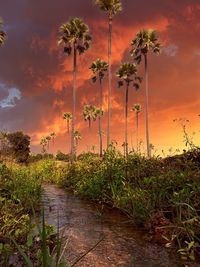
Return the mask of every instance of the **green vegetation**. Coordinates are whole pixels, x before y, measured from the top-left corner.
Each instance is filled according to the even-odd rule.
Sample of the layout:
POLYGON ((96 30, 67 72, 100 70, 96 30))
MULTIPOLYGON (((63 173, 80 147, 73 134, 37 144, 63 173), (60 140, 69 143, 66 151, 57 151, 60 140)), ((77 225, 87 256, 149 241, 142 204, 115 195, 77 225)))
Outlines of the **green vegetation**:
POLYGON ((89 104, 91 105, 85 105, 83 109, 83 116, 85 121, 88 121, 88 125, 90 129, 91 127, 91 125, 92 121, 96 121, 97 117, 97 110, 96 106, 89 104))
POLYGON ((200 149, 197 148, 178 156, 169 157, 165 159, 154 157, 148 159, 139 154, 131 153, 125 158, 112 144, 105 152, 103 159, 96 154, 86 153, 79 155, 76 161, 70 164, 59 166, 53 161, 43 162, 41 166, 44 171, 42 176, 46 181, 56 183, 63 187, 74 191, 74 193, 100 203, 106 203, 123 211, 131 218, 133 222, 141 226, 146 227, 148 231, 152 233, 152 238, 169 246, 176 244, 183 258, 186 257, 191 259, 192 255, 185 256, 188 246, 192 244, 192 249, 195 257, 199 249, 198 244, 200 237, 200 218, 199 214, 200 182, 199 178, 200 162, 200 149), (49 180, 49 173, 51 173, 51 177, 49 180))
POLYGON ((59 152, 57 157, 67 162, 62 164, 53 159, 47 159, 33 163, 29 166, 20 166, 12 165, 8 167, 1 163, 0 168, 0 188, 1 192, 0 229, 0 236, 1 250, 5 258, 12 253, 13 249, 11 238, 15 240, 26 254, 29 249, 25 245, 32 229, 30 221, 32 208, 37 209, 40 198, 41 190, 41 183, 46 182, 55 183, 64 188, 68 189, 78 195, 105 205, 106 204, 121 210, 136 224, 146 228, 148 232, 151 232, 152 238, 160 242, 164 242, 167 247, 175 245, 182 258, 194 260, 199 252, 200 228, 200 207, 199 203, 200 193, 200 182, 199 178, 200 164, 200 149, 196 147, 181 155, 173 156, 164 159, 157 157, 153 157, 149 159, 139 153, 131 152, 125 157, 112 144, 104 153, 103 159, 98 154, 90 153, 83 153, 78 156, 76 160, 71 163, 69 156, 59 152))
POLYGON ((56 163, 52 164, 50 160, 35 163, 29 166, 6 165, 0 162, 0 265, 5 267, 10 266, 9 263, 10 258, 15 254, 15 261, 21 264, 26 263, 26 266, 33 266, 56 267, 66 266, 62 259, 64 251, 62 239, 59 230, 55 231, 54 227, 46 224, 45 221, 44 211, 42 218, 42 226, 39 225, 36 212, 40 212, 40 201, 42 190, 42 180, 49 178, 49 171, 55 167, 56 163))
POLYGON ((48 267, 65 267, 66 263, 63 258, 64 250, 65 252, 65 245, 62 250, 62 237, 58 228, 56 233, 55 229, 51 226, 45 224, 45 215, 43 209, 42 216, 42 227, 37 222, 36 226, 39 234, 40 235, 36 236, 29 234, 28 239, 26 244, 26 248, 22 247, 13 239, 12 240, 22 258, 27 265, 27 267, 39 266, 48 267), (37 239, 38 244, 34 243, 37 239), (31 257, 29 255, 32 253, 31 257))
POLYGON ((0 132, 0 158, 4 159, 6 158, 13 159, 18 163, 27 163, 29 158, 30 150, 30 137, 22 132, 16 132, 12 133, 4 132, 0 132))
POLYGON ((21 244, 25 243, 28 235, 32 228, 31 223, 31 213, 32 209, 38 210, 41 192, 41 181, 39 173, 35 172, 34 168, 30 167, 19 167, 12 164, 9 168, 4 163, 0 163, 0 264, 2 259, 5 265, 1 266, 7 266, 6 263, 13 252, 13 248, 12 244, 11 239, 12 238, 21 244))
MULTIPOLYGON (((34 227, 31 222, 35 216, 34 211, 40 211, 40 200, 43 182, 54 183, 80 196, 121 210, 136 224, 146 228, 157 241, 164 242, 167 247, 175 245, 178 252, 183 259, 195 260, 200 251, 200 148, 195 146, 187 132, 185 121, 181 121, 184 135, 184 141, 189 150, 180 155, 163 158, 152 156, 149 138, 149 111, 148 60, 149 51, 159 55, 161 46, 155 30, 143 30, 138 32, 131 44, 131 49, 130 53, 136 63, 122 63, 116 74, 119 79, 118 83, 119 87, 126 85, 125 110, 125 130, 124 155, 110 142, 111 102, 111 80, 112 74, 111 53, 113 17, 122 10, 121 0, 96 0, 95 4, 108 15, 108 62, 98 59, 91 64, 92 82, 98 81, 100 86, 99 109, 94 105, 85 105, 83 111, 84 120, 88 121, 90 129, 91 122, 99 118, 99 155, 89 152, 76 155, 78 143, 82 137, 76 126, 75 120, 76 114, 77 62, 78 56, 84 53, 90 48, 91 42, 89 27, 79 18, 72 18, 60 27, 59 45, 63 45, 64 53, 68 56, 73 55, 73 85, 72 114, 66 111, 62 117, 67 123, 68 138, 71 129, 71 145, 70 154, 65 154, 59 151, 56 156, 49 154, 50 143, 54 146, 56 133, 52 132, 40 140, 43 154, 30 155, 30 137, 21 132, 8 133, 1 131, 0 140, 0 154, 1 158, 0 167, 0 265, 8 266, 9 257, 17 250, 28 266, 65 266, 61 261, 61 243, 59 231, 55 232, 51 227, 46 225, 44 213, 43 214, 42 228, 36 223, 39 235, 34 235, 34 227), (136 150, 130 152, 128 141, 128 124, 129 94, 130 84, 138 90, 142 79, 138 74, 137 65, 144 59, 145 69, 146 129, 147 157, 140 153, 138 141, 138 122, 141 105, 136 103, 132 109, 136 114, 136 133, 137 143, 136 150), (102 128, 103 108, 103 80, 108 72, 108 112, 107 135, 107 149, 103 152, 102 128), (48 246, 49 240, 52 247, 48 246)), ((4 43, 7 35, 2 29, 2 22, 0 19, 0 48, 4 43)))

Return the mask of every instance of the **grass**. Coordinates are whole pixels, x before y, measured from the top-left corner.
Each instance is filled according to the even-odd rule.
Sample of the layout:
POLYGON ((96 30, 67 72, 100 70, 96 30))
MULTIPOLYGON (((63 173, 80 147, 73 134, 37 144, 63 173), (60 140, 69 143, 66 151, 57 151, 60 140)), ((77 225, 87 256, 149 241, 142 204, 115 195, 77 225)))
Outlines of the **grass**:
MULTIPOLYGON (((0 164, 0 188, 1 192, 0 229, 0 243, 4 244, 3 248, 0 246, 1 251, 5 250, 6 238, 12 237, 18 243, 23 244, 30 231, 30 227, 31 206, 37 208, 41 193, 41 183, 45 182, 56 183, 61 187, 71 190, 77 195, 102 203, 106 203, 123 211, 131 218, 134 223, 147 229, 157 241, 164 243, 168 247, 175 247, 183 259, 188 259, 193 260, 198 257, 200 251, 199 247, 200 237, 200 149, 196 148, 177 156, 169 157, 164 159, 157 157, 149 159, 140 154, 130 153, 126 159, 113 145, 106 151, 103 158, 93 153, 84 153, 78 156, 76 162, 61 164, 53 159, 48 159, 33 163, 25 167, 13 166, 8 168, 4 164, 0 164)), ((4 254, 7 255, 8 248, 4 254)))
POLYGON ((11 238, 15 240, 20 244, 24 244, 26 241, 28 235, 32 228, 31 221, 31 214, 32 208, 38 210, 40 201, 41 191, 41 180, 38 175, 33 168, 29 167, 25 167, 14 165, 9 165, 9 167, 2 163, 0 163, 0 264, 3 260, 3 266, 6 266, 9 257, 13 252, 13 248, 11 238))
POLYGON ((63 166, 59 166, 53 161, 43 162, 45 171, 43 177, 48 181, 59 184, 61 187, 70 189, 77 195, 96 201, 107 203, 124 211, 137 224, 148 229, 156 239, 168 246, 172 246, 176 245, 177 249, 183 258, 187 257, 192 260, 194 254, 196 258, 200 252, 199 248, 200 234, 200 163, 200 150, 197 148, 178 156, 169 157, 165 159, 155 157, 148 159, 140 155, 131 152, 126 160, 121 153, 112 146, 105 152, 103 160, 93 153, 87 153, 80 155, 74 163, 63 166), (51 171, 51 176, 49 180, 48 175, 51 171), (190 248, 191 256, 188 250, 188 246, 190 248), (183 255, 185 252, 187 256, 183 255))
POLYGON ((9 258, 18 252, 17 260, 21 263, 31 267, 31 266, 58 267, 65 266, 65 264, 62 260, 61 238, 59 230, 55 231, 53 227, 46 224, 45 219, 44 210, 42 216, 42 227, 37 223, 37 215, 34 211, 41 211, 40 202, 42 190, 42 182, 49 174, 50 169, 55 167, 55 162, 48 161, 26 166, 21 166, 13 164, 7 164, 0 163, 0 191, 1 195, 0 200, 0 266, 9 266, 9 258), (38 235, 35 234, 35 228, 37 229, 38 235), (35 218, 36 222, 33 224, 33 218, 35 218), (18 256, 21 255, 22 259, 18 256))

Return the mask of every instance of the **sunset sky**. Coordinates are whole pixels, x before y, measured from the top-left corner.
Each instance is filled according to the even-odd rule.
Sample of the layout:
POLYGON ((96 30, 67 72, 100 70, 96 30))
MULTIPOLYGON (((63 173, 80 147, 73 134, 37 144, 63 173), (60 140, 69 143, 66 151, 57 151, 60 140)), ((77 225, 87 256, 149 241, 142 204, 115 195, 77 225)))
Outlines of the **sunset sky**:
MULTIPOLYGON (((69 139, 66 122, 62 118, 63 112, 72 111, 72 57, 66 57, 57 45, 58 30, 60 25, 71 17, 77 16, 82 18, 89 25, 93 41, 90 50, 78 58, 76 129, 80 131, 82 135, 78 151, 91 149, 92 145, 96 145, 96 152, 98 148, 97 122, 94 123, 90 132, 87 124, 83 119, 82 111, 85 104, 92 104, 99 105, 99 89, 98 84, 94 85, 90 82, 91 74, 89 68, 92 62, 99 57, 107 61, 107 16, 95 6, 92 0, 0 0, 0 15, 4 20, 4 28, 8 35, 8 39, 4 47, 0 48, 0 130, 6 130, 11 131, 22 130, 31 136, 33 151, 38 153, 41 149, 39 143, 42 136, 46 136, 53 131, 57 134, 54 147, 51 147, 51 152, 61 150, 65 152, 69 151, 69 139)), ((169 148, 183 148, 183 137, 180 125, 172 121, 176 118, 185 117, 190 120, 187 128, 190 133, 196 132, 195 139, 198 144, 200 143, 200 118, 197 114, 200 114, 200 0, 122 0, 123 11, 114 18, 113 29, 112 67, 113 77, 112 87, 111 138, 117 140, 119 149, 124 141, 124 114, 125 92, 124 88, 118 89, 115 74, 120 63, 134 60, 129 56, 130 44, 137 31, 146 28, 156 29, 163 47, 161 56, 151 55, 149 59, 149 81, 150 141, 159 153, 163 148, 167 152, 169 148)), ((144 82, 139 91, 131 90, 129 101, 129 144, 135 147, 135 115, 130 108, 136 103, 141 103, 143 109, 139 121, 140 126, 139 131, 140 138, 145 141, 144 82)), ((104 104, 105 116, 103 120, 103 128, 106 135, 107 113, 107 77, 104 81, 104 104)), ((139 69, 140 76, 144 75, 144 67, 142 63, 139 69)))

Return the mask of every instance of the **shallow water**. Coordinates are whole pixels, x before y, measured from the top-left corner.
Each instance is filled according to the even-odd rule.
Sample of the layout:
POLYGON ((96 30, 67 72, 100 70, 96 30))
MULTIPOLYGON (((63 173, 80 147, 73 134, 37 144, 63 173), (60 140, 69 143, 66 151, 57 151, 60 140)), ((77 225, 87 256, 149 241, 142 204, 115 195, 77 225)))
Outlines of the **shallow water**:
POLYGON ((65 191, 53 185, 44 185, 44 190, 42 202, 45 210, 46 223, 57 225, 58 219, 59 216, 59 226, 62 230, 66 240, 68 241, 65 256, 70 266, 82 255, 95 245, 99 240, 103 238, 99 245, 89 253, 80 261, 75 265, 79 267, 164 267, 173 267, 184 266, 177 259, 175 255, 167 249, 156 244, 151 243, 144 240, 144 233, 133 226, 124 215, 117 211, 106 208, 102 213, 99 206, 84 200, 80 199, 72 194, 65 191))

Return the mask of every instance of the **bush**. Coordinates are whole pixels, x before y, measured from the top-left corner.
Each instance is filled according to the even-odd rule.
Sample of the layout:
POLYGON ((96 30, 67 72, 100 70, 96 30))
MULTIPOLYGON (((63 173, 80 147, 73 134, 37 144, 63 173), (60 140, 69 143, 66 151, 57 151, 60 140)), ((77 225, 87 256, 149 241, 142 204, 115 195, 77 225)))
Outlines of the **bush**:
POLYGON ((11 153, 18 163, 26 163, 28 160, 30 152, 30 137, 27 135, 23 134, 23 132, 15 132, 13 133, 9 133, 7 136, 8 142, 9 140, 9 145, 11 153))
POLYGON ((32 167, 19 167, 15 166, 11 168, 6 167, 2 162, 0 165, 0 241, 12 237, 21 242, 25 239, 27 235, 30 230, 30 214, 33 208, 37 210, 40 199, 41 191, 41 181, 39 176, 32 167))
POLYGON ((155 233, 160 235, 160 239, 164 235, 168 236, 170 242, 176 240, 181 248, 187 240, 188 244, 192 241, 197 242, 200 238, 200 218, 198 213, 200 209, 200 181, 199 150, 187 152, 182 155, 165 159, 155 157, 150 159, 147 159, 141 155, 130 153, 126 160, 122 155, 115 147, 111 146, 105 151, 103 159, 92 153, 85 153, 80 155, 75 162, 66 165, 62 170, 57 181, 60 185, 74 190, 75 193, 93 200, 107 203, 124 211, 132 217, 134 222, 143 226, 147 226, 155 233))
POLYGON ((37 153, 39 154, 32 154, 29 156, 29 160, 27 161, 30 163, 32 163, 44 160, 53 159, 54 157, 54 155, 53 154, 49 154, 45 153, 46 154, 37 153))
POLYGON ((56 160, 62 161, 66 161, 69 162, 70 160, 70 155, 69 154, 65 154, 60 151, 58 151, 56 156, 56 160))

